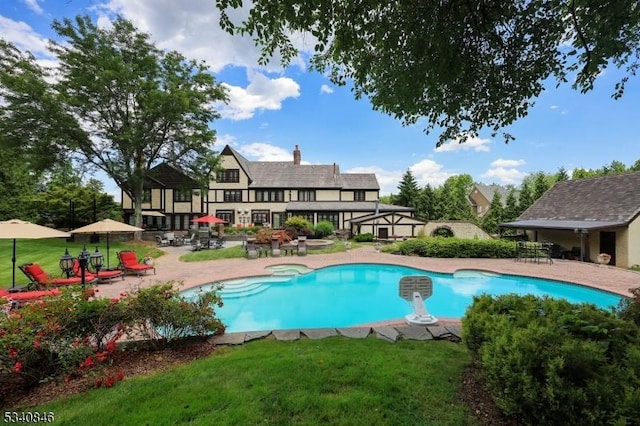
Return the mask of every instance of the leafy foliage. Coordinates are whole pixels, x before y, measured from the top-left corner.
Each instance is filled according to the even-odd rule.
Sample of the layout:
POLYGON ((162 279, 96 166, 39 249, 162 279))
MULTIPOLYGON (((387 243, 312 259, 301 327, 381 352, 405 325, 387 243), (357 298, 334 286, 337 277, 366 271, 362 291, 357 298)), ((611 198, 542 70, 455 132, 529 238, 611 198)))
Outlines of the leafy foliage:
POLYGON ((356 235, 352 238, 357 242, 372 242, 374 241, 374 237, 373 233, 364 233, 356 235))
POLYGON ((153 345, 167 344, 180 337, 191 336, 201 336, 224 332, 224 326, 215 316, 214 305, 221 306, 222 301, 215 291, 201 292, 192 300, 187 300, 179 296, 172 283, 168 282, 137 290, 133 295, 121 294, 120 298, 96 298, 97 289, 74 287, 62 289, 62 295, 31 303, 0 318, 0 375, 17 374, 30 385, 51 377, 66 373, 70 377, 107 360, 116 349, 116 343, 124 334, 140 336, 153 345))
POLYGON ((516 417, 524 424, 633 424, 638 418, 637 402, 640 398, 640 352, 637 348, 639 333, 637 325, 618 318, 613 314, 589 304, 572 305, 568 301, 512 295, 496 296, 477 296, 462 321, 464 342, 481 364, 490 390, 495 401, 508 414, 516 417))
POLYGON ((435 237, 424 237, 422 238, 414 238, 398 243, 398 247, 401 254, 425 257, 450 258, 510 258, 514 257, 516 248, 515 242, 510 241, 486 239, 488 240, 435 237))
POLYGON ((395 198, 395 204, 397 205, 416 208, 418 200, 419 188, 416 180, 413 174, 409 168, 404 174, 398 186, 399 192, 395 198))
MULTIPOLYGON (((573 87, 584 92, 591 90, 597 77, 609 66, 626 67, 626 74, 615 88, 614 97, 622 96, 627 79, 639 69, 640 13, 636 3, 631 1, 605 0, 594 2, 582 0, 559 0, 459 2, 453 1, 390 3, 384 1, 350 2, 335 0, 311 3, 300 0, 287 0, 275 3, 268 0, 254 0, 243 23, 236 24, 230 17, 231 9, 242 8, 243 2, 235 0, 217 0, 216 4, 221 11, 220 25, 230 33, 251 35, 262 48, 263 63, 277 53, 287 65, 297 54, 293 36, 300 32, 310 32, 314 41, 315 56, 312 61, 317 70, 328 73, 335 84, 353 83, 355 96, 368 98, 374 107, 410 125, 426 117, 426 129, 443 128, 438 144, 477 135, 482 128, 489 128, 494 134, 527 113, 544 89, 543 82, 554 77, 560 84, 573 80, 573 87)), ((506 142, 513 137, 504 134, 506 142)))
POLYGON ((333 225, 331 222, 327 221, 320 221, 315 225, 314 234, 316 238, 324 238, 333 234, 335 230, 333 225))
POLYGON ((206 188, 210 174, 217 166, 217 157, 212 151, 216 133, 209 126, 219 116, 211 106, 213 102, 226 100, 225 90, 214 79, 205 64, 187 60, 177 52, 162 52, 151 43, 149 35, 140 32, 128 21, 121 18, 115 20, 110 28, 99 28, 86 16, 79 16, 72 20, 54 21, 53 28, 63 40, 50 43, 60 62, 60 76, 55 88, 67 110, 82 125, 66 142, 82 162, 87 162, 107 173, 133 201, 136 209, 135 224, 140 227, 143 189, 149 170, 159 162, 165 161, 191 174, 206 188))

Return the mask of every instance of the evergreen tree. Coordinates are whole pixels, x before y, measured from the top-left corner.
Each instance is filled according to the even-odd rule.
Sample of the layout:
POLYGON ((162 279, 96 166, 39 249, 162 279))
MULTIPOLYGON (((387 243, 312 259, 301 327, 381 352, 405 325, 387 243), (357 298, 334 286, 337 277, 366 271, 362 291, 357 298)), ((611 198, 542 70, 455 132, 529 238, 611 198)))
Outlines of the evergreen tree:
POLYGON ((435 203, 436 203, 434 190, 428 183, 419 193, 419 200, 418 205, 417 216, 419 219, 427 221, 435 218, 435 203))
POLYGON ((518 203, 515 188, 511 187, 507 195, 505 208, 504 209, 504 215, 503 220, 506 222, 515 221, 519 214, 518 203))
POLYGON ((558 170, 558 171, 555 176, 555 181, 558 182, 567 181, 569 180, 569 176, 565 168, 564 167, 560 167, 558 170))
POLYGON ((410 169, 408 169, 405 173, 398 187, 399 192, 395 199, 395 204, 397 205, 416 208, 418 203, 418 198, 419 188, 417 182, 410 169))
POLYGON ((483 229, 490 234, 499 234, 499 224, 504 221, 504 208, 502 202, 501 197, 498 191, 496 191, 493 196, 492 200, 489 207, 489 211, 483 216, 481 224, 483 229))
POLYGON ((534 181, 533 198, 534 201, 538 199, 548 190, 550 186, 543 171, 539 171, 541 172, 536 173, 534 181))
POLYGON ((527 181, 523 181, 520 191, 518 203, 518 217, 527 209, 533 204, 533 200, 530 187, 527 181))

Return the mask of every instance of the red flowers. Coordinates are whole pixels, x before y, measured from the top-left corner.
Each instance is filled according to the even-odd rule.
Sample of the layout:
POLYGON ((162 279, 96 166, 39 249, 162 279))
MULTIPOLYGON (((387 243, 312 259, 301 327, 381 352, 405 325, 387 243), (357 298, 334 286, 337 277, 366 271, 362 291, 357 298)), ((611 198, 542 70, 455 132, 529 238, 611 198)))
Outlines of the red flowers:
POLYGON ((17 361, 14 366, 13 370, 15 373, 19 373, 21 372, 23 367, 23 363, 19 361, 17 361))

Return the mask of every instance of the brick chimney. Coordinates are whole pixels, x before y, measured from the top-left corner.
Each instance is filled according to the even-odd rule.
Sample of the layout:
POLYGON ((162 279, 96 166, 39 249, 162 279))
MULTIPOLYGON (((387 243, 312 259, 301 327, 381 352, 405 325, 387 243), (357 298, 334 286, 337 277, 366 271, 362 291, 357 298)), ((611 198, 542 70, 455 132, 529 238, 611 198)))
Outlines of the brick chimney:
POLYGON ((295 148, 293 152, 293 161, 294 165, 300 165, 301 163, 301 153, 299 149, 298 145, 295 145, 295 148))

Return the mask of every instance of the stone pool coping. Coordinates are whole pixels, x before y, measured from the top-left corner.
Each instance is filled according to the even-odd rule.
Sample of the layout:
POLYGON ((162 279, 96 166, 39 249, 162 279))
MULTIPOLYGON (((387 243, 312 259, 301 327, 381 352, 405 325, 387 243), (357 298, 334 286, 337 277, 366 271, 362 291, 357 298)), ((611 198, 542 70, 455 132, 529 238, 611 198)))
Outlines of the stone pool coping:
POLYGON ((271 338, 280 341, 293 341, 306 338, 315 340, 338 336, 342 336, 350 338, 366 338, 372 335, 379 339, 393 343, 399 340, 417 340, 421 341, 436 340, 446 340, 457 342, 461 341, 461 328, 459 324, 450 323, 439 325, 419 326, 397 325, 384 325, 340 328, 322 328, 279 330, 272 330, 248 332, 234 332, 212 337, 211 341, 217 345, 240 345, 254 340, 271 338))

